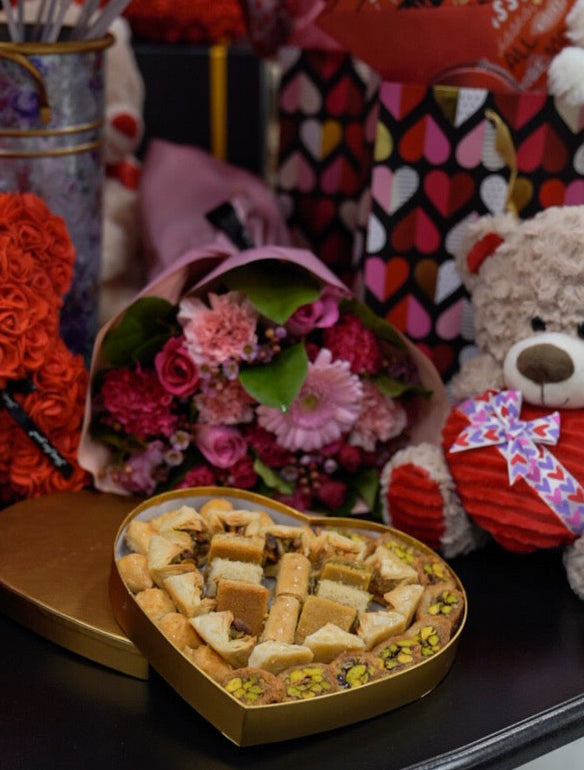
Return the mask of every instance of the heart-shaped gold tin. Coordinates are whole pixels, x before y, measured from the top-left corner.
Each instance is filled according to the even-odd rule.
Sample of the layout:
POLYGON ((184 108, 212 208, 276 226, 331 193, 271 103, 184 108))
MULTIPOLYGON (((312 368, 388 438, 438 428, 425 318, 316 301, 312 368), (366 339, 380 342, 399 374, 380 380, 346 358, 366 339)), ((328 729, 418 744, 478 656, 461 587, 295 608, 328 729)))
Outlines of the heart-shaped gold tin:
MULTIPOLYGON (((460 580, 442 558, 420 542, 392 528, 358 518, 336 518, 307 515, 261 495, 230 488, 202 487, 167 492, 140 503, 123 521, 115 539, 109 590, 114 618, 155 670, 198 712, 235 744, 242 746, 274 742, 333 729, 385 713, 428 694, 443 678, 452 666, 467 616, 467 597, 460 580), (265 632, 255 633, 251 656, 230 658, 229 644, 218 645, 219 655, 234 675, 218 676, 211 670, 193 663, 191 646, 181 646, 159 621, 169 609, 153 612, 140 595, 143 591, 164 592, 172 584, 164 582, 174 573, 169 556, 169 571, 155 572, 151 590, 131 584, 121 561, 139 547, 130 534, 145 526, 160 539, 167 522, 174 526, 176 511, 207 511, 220 505, 239 515, 218 515, 222 522, 193 560, 193 553, 174 556, 174 565, 195 560, 200 576, 197 580, 204 601, 211 603, 188 623, 200 632, 197 644, 204 649, 215 644, 202 629, 226 614, 218 606, 218 597, 204 598, 211 588, 211 564, 217 564, 222 550, 212 550, 217 530, 251 538, 270 530, 270 520, 276 532, 285 527, 310 530, 310 559, 318 552, 318 567, 314 567, 309 590, 302 602, 303 609, 321 590, 323 565, 335 560, 333 541, 359 543, 354 560, 366 563, 376 585, 370 606, 355 612, 355 621, 346 631, 352 637, 361 634, 366 641, 365 657, 378 654, 385 643, 374 644, 364 631, 364 614, 374 621, 373 612, 395 614, 393 606, 380 597, 380 591, 393 588, 391 582, 384 584, 386 570, 375 554, 396 544, 413 558, 407 578, 397 577, 394 585, 421 584, 424 598, 433 587, 447 586, 461 602, 449 632, 433 646, 425 643, 423 634, 434 631, 442 619, 435 617, 437 602, 411 613, 405 621, 404 630, 384 641, 406 638, 415 639, 421 652, 409 665, 379 672, 364 684, 342 678, 339 658, 327 662, 335 671, 336 683, 330 692, 313 697, 288 700, 290 690, 284 689, 279 701, 249 706, 249 699, 241 699, 238 684, 257 660, 265 632), (263 517, 260 525, 250 523, 258 513, 263 517)), ((278 593, 277 566, 267 567, 263 553, 261 585, 267 588, 266 620, 278 593)), ((266 665, 270 675, 283 680, 282 668, 268 656, 266 665)), ((144 563, 154 565, 156 557, 148 554, 149 544, 141 548, 144 563)), ((292 647, 305 649, 314 635, 291 642, 292 647)), ((182 606, 169 607, 173 614, 189 614, 182 606)), ((250 629, 244 626, 238 637, 250 638, 250 629)), ((297 633, 303 620, 302 612, 296 626, 297 633)), ((360 665, 362 661, 355 652, 355 663, 360 665)), ((318 662, 318 653, 309 666, 318 662)))

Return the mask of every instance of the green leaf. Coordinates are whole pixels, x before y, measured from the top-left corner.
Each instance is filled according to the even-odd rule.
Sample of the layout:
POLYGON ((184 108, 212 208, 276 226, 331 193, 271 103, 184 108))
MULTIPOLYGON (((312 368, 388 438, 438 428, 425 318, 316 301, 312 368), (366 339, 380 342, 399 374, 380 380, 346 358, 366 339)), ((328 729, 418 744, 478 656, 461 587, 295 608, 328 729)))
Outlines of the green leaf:
POLYGON ((239 372, 239 380, 242 386, 251 397, 261 404, 279 409, 283 412, 287 411, 298 394, 305 379, 308 369, 308 359, 303 343, 298 343, 286 349, 271 361, 265 364, 259 364, 241 368, 239 372))
POLYGON ((261 314, 278 324, 283 324, 299 308, 316 300, 320 295, 320 287, 308 272, 294 265, 274 259, 265 260, 234 269, 225 276, 225 282, 229 289, 242 291, 261 314))
POLYGON ((112 429, 110 426, 103 423, 98 419, 92 419, 89 432, 92 438, 107 445, 114 454, 121 460, 127 455, 143 451, 146 447, 146 443, 139 440, 131 436, 128 436, 112 429))
POLYGON ((369 467, 362 469, 355 474, 351 480, 351 486, 356 489, 357 493, 364 501, 370 511, 374 510, 379 488, 379 472, 374 468, 369 467))
POLYGON ((294 490, 294 485, 284 480, 280 475, 276 473, 260 459, 256 457, 253 465, 254 469, 269 489, 275 489, 282 494, 291 495, 294 490))
POLYGON ((404 342, 392 325, 384 319, 377 315, 366 305, 354 299, 343 299, 341 305, 342 312, 351 314, 359 318, 365 327, 369 329, 382 339, 389 341, 402 350, 405 346, 404 342))
POLYGON ((112 366, 123 366, 138 362, 144 363, 152 361, 156 352, 160 350, 166 340, 178 332, 176 321, 177 309, 173 304, 164 299, 156 297, 145 297, 137 300, 124 313, 118 325, 109 330, 103 340, 103 352, 112 366))
POLYGON ((415 395, 420 395, 424 397, 430 397, 433 393, 421 385, 401 382, 383 375, 372 376, 371 380, 385 396, 395 399, 406 396, 415 395))

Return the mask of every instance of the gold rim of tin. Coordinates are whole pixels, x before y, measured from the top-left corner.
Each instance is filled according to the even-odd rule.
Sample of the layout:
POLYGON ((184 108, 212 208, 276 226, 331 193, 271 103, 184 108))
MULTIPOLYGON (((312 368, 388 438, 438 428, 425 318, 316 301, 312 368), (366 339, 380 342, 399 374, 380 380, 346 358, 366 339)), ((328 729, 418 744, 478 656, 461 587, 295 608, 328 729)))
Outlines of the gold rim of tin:
POLYGON ((80 144, 72 147, 55 148, 48 150, 12 151, 5 151, 0 148, 0 159, 7 158, 27 158, 50 157, 57 157, 64 156, 86 152, 97 149, 103 144, 102 140, 95 140, 97 141, 80 144))
POLYGON ((91 131, 98 130, 103 127, 105 121, 101 118, 100 120, 66 127, 51 129, 0 129, 0 137, 28 138, 29 137, 48 137, 64 135, 70 135, 76 133, 83 133, 91 131))
POLYGON ((0 42, 0 50, 4 49, 10 52, 20 53, 26 55, 72 54, 92 52, 104 50, 114 44, 115 38, 111 33, 107 33, 106 35, 100 38, 88 40, 61 40, 54 43, 46 43, 27 41, 16 43, 17 42, 4 41, 0 42))

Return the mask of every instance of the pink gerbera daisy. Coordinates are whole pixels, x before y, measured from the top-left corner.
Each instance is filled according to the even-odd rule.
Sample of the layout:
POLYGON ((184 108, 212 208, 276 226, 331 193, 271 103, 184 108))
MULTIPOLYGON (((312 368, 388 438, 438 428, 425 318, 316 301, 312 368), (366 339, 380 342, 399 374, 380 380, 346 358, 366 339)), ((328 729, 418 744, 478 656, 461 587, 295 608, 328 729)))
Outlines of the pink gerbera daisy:
POLYGON ((209 306, 198 298, 187 297, 180 302, 178 320, 182 327, 188 352, 197 365, 217 365, 229 359, 241 360, 246 350, 257 343, 256 328, 258 314, 254 307, 241 292, 232 291, 221 295, 209 293, 209 306))
POLYGON ((333 362, 331 351, 322 349, 314 361, 309 366, 306 378, 297 397, 285 413, 275 408, 261 405, 257 410, 259 425, 275 434, 280 445, 292 451, 313 451, 335 441, 352 428, 361 409, 362 395, 362 386, 359 378, 351 373, 347 362, 338 360, 333 362))

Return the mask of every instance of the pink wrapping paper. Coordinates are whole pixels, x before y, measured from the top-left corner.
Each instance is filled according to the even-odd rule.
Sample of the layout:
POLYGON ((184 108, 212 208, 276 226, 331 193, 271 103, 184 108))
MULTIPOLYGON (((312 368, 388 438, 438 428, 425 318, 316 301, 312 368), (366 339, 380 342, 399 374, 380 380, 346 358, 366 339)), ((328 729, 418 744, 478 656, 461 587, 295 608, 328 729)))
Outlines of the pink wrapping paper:
MULTIPOLYGON (((335 287, 350 295, 350 291, 316 256, 306 250, 274 246, 265 246, 236 253, 221 249, 216 243, 204 248, 189 251, 164 271, 139 293, 137 297, 150 296, 162 297, 175 304, 184 294, 192 292, 202 297, 213 290, 223 275, 235 268, 254 262, 274 258, 296 264, 310 271, 322 284, 335 287)), ((79 464, 93 475, 95 487, 101 491, 128 495, 127 491, 108 480, 100 479, 99 470, 108 463, 109 451, 103 444, 93 441, 89 434, 93 389, 92 384, 97 373, 105 364, 102 352, 102 342, 109 329, 120 320, 123 312, 102 327, 96 340, 90 372, 90 382, 78 455, 79 464)), ((449 408, 449 403, 441 378, 428 358, 403 336, 402 338, 420 372, 422 383, 433 393, 433 397, 424 403, 412 432, 412 440, 416 442, 423 441, 439 442, 441 428, 449 408)))
POLYGON ((272 191, 264 182, 252 173, 224 162, 193 146, 181 145, 158 139, 150 142, 143 166, 140 189, 140 218, 147 263, 148 279, 153 279, 190 250, 212 245, 229 254, 236 249, 224 234, 216 230, 206 218, 205 214, 218 205, 228 201, 232 204, 255 246, 260 246, 268 243, 285 246, 290 245, 290 238, 285 220, 272 191))

